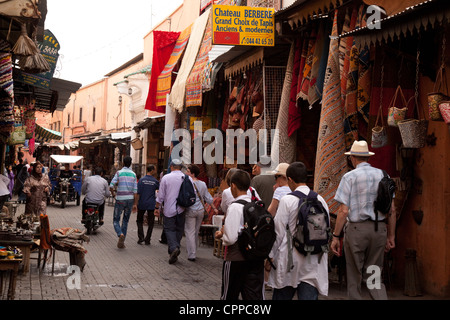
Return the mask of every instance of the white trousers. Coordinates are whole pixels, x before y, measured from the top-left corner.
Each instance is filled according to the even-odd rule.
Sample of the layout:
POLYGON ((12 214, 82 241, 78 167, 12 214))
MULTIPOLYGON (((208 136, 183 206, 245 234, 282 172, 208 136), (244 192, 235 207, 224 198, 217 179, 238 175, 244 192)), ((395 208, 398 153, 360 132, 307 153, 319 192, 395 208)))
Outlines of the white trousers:
POLYGON ((199 238, 199 232, 204 215, 204 210, 199 211, 187 211, 185 218, 185 228, 184 233, 185 231, 186 249, 187 249, 188 259, 196 259, 196 250, 198 246, 199 238))

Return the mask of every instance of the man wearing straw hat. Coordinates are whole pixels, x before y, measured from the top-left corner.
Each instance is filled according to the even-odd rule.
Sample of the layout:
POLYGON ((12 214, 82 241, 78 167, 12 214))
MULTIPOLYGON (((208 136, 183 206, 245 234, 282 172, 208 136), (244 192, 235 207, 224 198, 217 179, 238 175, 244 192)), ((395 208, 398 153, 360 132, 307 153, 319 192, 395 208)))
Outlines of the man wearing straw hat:
POLYGON ((354 141, 350 151, 345 153, 350 159, 355 169, 347 173, 343 176, 335 195, 334 199, 340 203, 330 249, 339 257, 342 253, 340 240, 342 231, 344 230, 344 249, 346 261, 348 299, 362 299, 362 293, 361 281, 366 282, 370 297, 375 300, 386 300, 387 296, 385 287, 381 280, 381 272, 383 265, 384 252, 395 247, 395 229, 396 217, 394 205, 392 204, 390 213, 386 216, 379 212, 378 219, 378 230, 375 229, 375 221, 374 202, 377 196, 378 185, 383 176, 382 170, 372 167, 367 160, 375 154, 369 151, 367 141, 354 141))

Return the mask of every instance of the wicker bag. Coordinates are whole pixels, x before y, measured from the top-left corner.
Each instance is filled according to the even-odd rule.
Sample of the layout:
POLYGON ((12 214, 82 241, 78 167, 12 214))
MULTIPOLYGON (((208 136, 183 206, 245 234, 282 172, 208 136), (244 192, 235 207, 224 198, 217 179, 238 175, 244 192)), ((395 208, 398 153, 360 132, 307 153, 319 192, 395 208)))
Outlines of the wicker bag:
POLYGON ((429 119, 433 121, 442 121, 443 119, 440 110, 439 106, 442 102, 446 100, 450 100, 447 82, 446 83, 447 94, 440 92, 443 81, 445 71, 444 67, 441 67, 438 72, 436 76, 436 81, 434 85, 432 93, 428 93, 428 99, 429 119), (436 89, 436 84, 438 86, 436 89))
MULTIPOLYGON (((403 148, 421 148, 425 146, 428 126, 428 120, 424 119, 424 113, 422 109, 422 119, 416 119, 413 118, 404 120, 399 122, 398 125, 403 143, 403 148)), ((415 103, 418 118, 420 117, 420 111, 419 104, 416 97, 415 103)))
POLYGON ((380 105, 380 106, 377 117, 376 122, 373 128, 372 127, 371 146, 373 148, 379 148, 383 147, 387 144, 388 140, 386 127, 384 126, 384 122, 382 112, 382 105, 380 105), (378 124, 378 123, 380 119, 381 125, 378 124))
POLYGON ((396 90, 394 95, 391 101, 388 114, 388 120, 387 118, 388 125, 394 127, 398 127, 398 122, 405 119, 407 110, 407 103, 400 85, 399 85, 396 90), (397 97, 400 95, 403 105, 400 109, 396 107, 397 97))

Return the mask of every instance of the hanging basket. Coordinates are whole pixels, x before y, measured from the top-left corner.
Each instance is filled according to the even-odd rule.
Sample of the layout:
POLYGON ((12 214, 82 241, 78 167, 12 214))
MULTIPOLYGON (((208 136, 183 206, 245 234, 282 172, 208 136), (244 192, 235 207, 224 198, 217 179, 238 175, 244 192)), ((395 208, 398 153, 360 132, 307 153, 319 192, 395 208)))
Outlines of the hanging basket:
POLYGON ((450 124, 450 101, 442 101, 439 105, 439 110, 442 117, 445 122, 445 123, 450 124))
POLYGON ((132 146, 135 150, 139 150, 143 149, 143 144, 141 140, 142 139, 136 138, 131 141, 132 146))
POLYGON ((388 114, 388 120, 387 118, 388 125, 394 127, 398 127, 398 122, 404 120, 406 116, 407 108, 408 103, 405 98, 402 90, 400 85, 399 85, 396 90, 394 95, 391 101, 388 114), (400 94, 402 100, 402 104, 401 108, 397 108, 396 105, 397 98, 400 94))
POLYGON ((375 126, 372 128, 371 145, 372 148, 380 148, 386 146, 388 141, 387 131, 385 126, 384 125, 383 117, 382 112, 382 106, 380 105, 375 126), (381 119, 380 124, 379 126, 378 122, 380 118, 381 119))
POLYGON ((439 105, 444 101, 450 100, 450 98, 448 95, 448 85, 446 85, 447 89, 447 95, 441 92, 440 90, 443 83, 443 74, 445 71, 444 67, 441 67, 438 72, 436 77, 436 81, 432 92, 428 94, 429 119, 433 121, 443 121, 443 118, 441 114, 439 105), (436 89, 436 84, 438 86, 436 89))
MULTIPOLYGON (((428 120, 423 119, 416 119, 410 118, 412 119, 407 119, 399 122, 398 125, 401 136, 403 143, 404 148, 421 148, 425 146, 428 126, 428 120)), ((415 103, 417 111, 419 117, 419 108, 417 99, 415 99, 415 103)))

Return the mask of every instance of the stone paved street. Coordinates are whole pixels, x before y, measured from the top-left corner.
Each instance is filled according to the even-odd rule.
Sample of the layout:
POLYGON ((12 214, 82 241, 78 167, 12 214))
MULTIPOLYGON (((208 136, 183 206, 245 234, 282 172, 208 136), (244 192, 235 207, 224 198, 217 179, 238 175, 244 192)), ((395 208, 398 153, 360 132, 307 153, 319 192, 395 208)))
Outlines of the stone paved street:
MULTIPOLYGON (((16 300, 179 300, 218 300, 220 296, 222 260, 213 255, 213 248, 211 244, 200 244, 196 263, 187 260, 183 238, 181 254, 177 263, 169 266, 168 259, 167 246, 158 242, 163 227, 156 222, 150 246, 137 244, 136 213, 131 215, 125 249, 117 249, 117 237, 112 226, 113 207, 107 205, 105 212, 105 223, 95 234, 90 236, 90 243, 83 243, 88 252, 86 256, 86 265, 81 275, 80 289, 68 289, 69 275, 67 271, 69 264, 69 253, 56 250, 54 274, 51 274, 51 257, 44 270, 37 270, 37 259, 32 259, 29 274, 19 274, 16 289, 16 300)), ((51 229, 62 227, 84 228, 80 222, 81 208, 69 202, 66 208, 62 209, 55 205, 50 205, 47 210, 51 229)), ((318 297, 322 300, 346 300, 346 289, 330 279, 330 291, 328 297, 318 297)), ((434 298, 426 295, 419 297, 405 297, 400 290, 388 290, 389 300, 428 300, 434 298)), ((266 299, 271 299, 272 291, 266 291, 266 299)), ((25 205, 20 205, 17 215, 23 212, 25 205)), ((32 258, 37 258, 37 252, 32 254, 32 258)))

